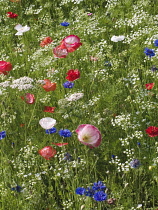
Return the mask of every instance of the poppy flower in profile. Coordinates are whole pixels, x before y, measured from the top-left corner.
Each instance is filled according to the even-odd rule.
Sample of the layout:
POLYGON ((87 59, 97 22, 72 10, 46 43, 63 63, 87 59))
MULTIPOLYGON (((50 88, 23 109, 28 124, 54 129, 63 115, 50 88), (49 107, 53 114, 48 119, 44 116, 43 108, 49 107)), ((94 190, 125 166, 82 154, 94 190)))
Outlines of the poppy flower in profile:
POLYGON ((99 130, 94 126, 90 124, 81 124, 81 126, 80 124, 76 130, 77 135, 78 133, 78 139, 81 143, 90 147, 91 148, 98 147, 101 143, 101 134, 99 130))
POLYGON ((60 147, 67 145, 69 144, 67 143, 51 143, 53 144, 60 147))
POLYGON ((45 90, 45 91, 49 92, 50 91, 54 91, 56 88, 56 83, 50 83, 52 82, 48 79, 44 79, 45 84, 42 86, 45 90))
POLYGON ((69 81, 73 81, 79 78, 80 78, 80 71, 78 69, 74 70, 72 69, 68 71, 67 74, 68 76, 65 78, 69 81))
POLYGON ((40 46, 43 47, 51 43, 52 42, 53 42, 52 38, 50 37, 46 37, 41 41, 40 46))
POLYGON ((78 49, 82 44, 80 41, 80 38, 78 36, 74 35, 70 35, 66 37, 62 40, 61 44, 61 48, 66 49, 67 49, 67 50, 69 53, 74 51, 78 49))
POLYGON ((147 83, 149 84, 145 84, 146 89, 149 90, 153 88, 155 84, 156 83, 147 83))
POLYGON ((34 104, 35 103, 35 99, 34 94, 28 93, 26 93, 25 96, 21 96, 22 101, 23 100, 28 104, 34 104))
POLYGON ((149 137, 154 137, 158 136, 158 127, 152 126, 149 127, 145 130, 149 137))
POLYGON ((45 106, 44 108, 44 112, 54 113, 54 111, 56 107, 45 106))
POLYGON ((38 152, 41 156, 47 160, 50 160, 50 158, 54 157, 56 153, 56 150, 50 146, 47 146, 45 147, 38 151, 38 152))
POLYGON ((42 128, 47 129, 52 129, 50 128, 54 127, 55 123, 56 125, 56 120, 52 118, 48 117, 47 117, 40 119, 39 124, 40 124, 42 128))
POLYGON ((0 61, 0 74, 8 75, 7 74, 7 72, 12 70, 12 64, 9 62, 4 61, 0 61))
POLYGON ((66 58, 66 57, 68 54, 68 50, 65 48, 61 47, 61 45, 58 46, 53 49, 53 53, 55 57, 60 58, 66 58))
POLYGON ((7 12, 7 17, 12 18, 16 18, 18 15, 15 13, 11 12, 7 12))

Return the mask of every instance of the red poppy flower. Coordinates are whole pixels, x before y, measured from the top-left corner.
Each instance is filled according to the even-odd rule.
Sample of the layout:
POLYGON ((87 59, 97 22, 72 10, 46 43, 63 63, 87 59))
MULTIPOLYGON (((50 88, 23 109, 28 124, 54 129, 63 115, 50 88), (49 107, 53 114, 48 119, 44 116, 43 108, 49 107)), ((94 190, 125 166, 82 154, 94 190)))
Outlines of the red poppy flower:
POLYGON ((59 46, 58 46, 53 49, 53 53, 55 57, 62 58, 66 58, 66 57, 68 54, 68 50, 66 48, 62 48, 60 44, 59 46))
POLYGON ((149 90, 153 88, 155 84, 156 83, 147 83, 149 84, 145 84, 146 89, 149 90))
POLYGON ((67 143, 51 143, 53 144, 60 147, 67 145, 69 144, 67 143))
POLYGON ((45 91, 49 92, 50 91, 54 91, 56 88, 56 83, 50 83, 52 82, 48 79, 44 79, 45 85, 41 86, 45 89, 45 91))
POLYGON ((66 78, 67 80, 72 81, 76 80, 76 79, 80 78, 80 72, 77 68, 76 70, 71 69, 73 70, 69 70, 67 73, 68 76, 66 78))
POLYGON ((12 2, 21 2, 21 0, 9 0, 12 2))
POLYGON ((56 150, 50 146, 47 146, 45 147, 38 151, 38 152, 41 156, 47 160, 50 160, 50 158, 54 157, 56 153, 56 150))
POLYGON ((69 53, 74 51, 79 48, 82 44, 81 42, 80 44, 80 38, 78 36, 74 35, 70 35, 66 37, 62 40, 60 47, 61 46, 62 49, 67 49, 69 53))
POLYGON ((35 98, 33 94, 27 93, 26 92, 25 97, 23 96, 21 96, 22 101, 23 100, 28 104, 33 104, 35 102, 35 98))
POLYGON ((158 127, 152 126, 149 127, 145 130, 146 132, 149 136, 149 137, 153 137, 158 136, 158 127))
POLYGON ((54 111, 56 107, 45 106, 44 108, 44 112, 47 112, 54 113, 54 111))
POLYGON ((53 42, 52 38, 50 37, 46 37, 41 41, 40 46, 43 47, 51 43, 52 42, 53 42))
POLYGON ((26 125, 24 124, 20 124, 20 127, 24 127, 26 125))
POLYGON ((7 71, 11 71, 12 67, 12 64, 9 62, 4 61, 0 61, 0 74, 2 74, 7 75, 7 71))
POLYGON ((16 18, 18 15, 15 13, 11 12, 7 12, 7 16, 10 18, 16 18))

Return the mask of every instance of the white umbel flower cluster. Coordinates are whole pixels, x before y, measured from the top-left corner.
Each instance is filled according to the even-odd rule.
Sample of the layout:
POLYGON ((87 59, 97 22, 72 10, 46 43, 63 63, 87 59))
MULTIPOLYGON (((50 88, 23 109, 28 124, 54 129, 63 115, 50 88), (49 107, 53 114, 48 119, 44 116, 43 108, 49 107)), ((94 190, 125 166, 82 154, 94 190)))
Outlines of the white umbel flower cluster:
POLYGON ((68 101, 74 101, 78 100, 84 96, 84 94, 82 93, 76 93, 72 94, 68 97, 65 99, 68 101))
POLYGON ((14 80, 10 86, 12 89, 18 88, 19 90, 23 90, 32 89, 34 87, 32 83, 35 81, 31 78, 26 76, 22 77, 19 77, 21 78, 14 80))

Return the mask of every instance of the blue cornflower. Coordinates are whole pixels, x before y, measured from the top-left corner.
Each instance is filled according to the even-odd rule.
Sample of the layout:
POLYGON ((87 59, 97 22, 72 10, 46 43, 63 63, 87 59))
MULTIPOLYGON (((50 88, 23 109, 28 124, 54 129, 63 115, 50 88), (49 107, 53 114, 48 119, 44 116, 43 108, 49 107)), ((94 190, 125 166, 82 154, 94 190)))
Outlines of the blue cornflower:
POLYGON ((67 81, 64 83, 63 84, 64 88, 73 88, 74 84, 74 83, 67 81))
POLYGON ((151 68, 151 71, 155 72, 156 71, 158 70, 158 69, 154 64, 151 68))
POLYGON ((6 131, 2 131, 1 133, 0 131, 0 140, 1 140, 6 137, 6 131))
POLYGON ((115 155, 111 155, 111 158, 114 159, 115 157, 115 155))
POLYGON ((53 127, 50 129, 45 130, 46 134, 49 134, 56 133, 57 129, 54 127, 53 127))
POLYGON ((145 54, 150 57, 155 56, 155 53, 153 49, 145 48, 144 51, 145 54))
POLYGON ((77 188, 76 189, 76 194, 83 195, 84 195, 85 191, 85 188, 79 187, 77 188))
POLYGON ((102 181, 98 181, 98 182, 93 184, 92 189, 95 190, 102 190, 102 191, 106 189, 106 187, 102 181))
POLYGON ((137 168, 141 165, 139 160, 137 159, 135 159, 130 162, 130 166, 133 168, 137 168))
POLYGON ((141 143, 139 142, 136 143, 138 144, 136 145, 141 146, 141 143))
POLYGON ((157 47, 158 47, 158 39, 154 41, 154 45, 157 47))
POLYGON ((70 153, 65 153, 64 156, 63 160, 72 161, 73 159, 73 158, 70 153))
POLYGON ((102 201, 107 200, 107 194, 102 191, 99 191, 95 193, 93 199, 94 197, 94 200, 98 201, 102 201))
POLYGON ((22 188, 22 187, 17 185, 17 186, 10 189, 13 191, 21 192, 22 188))
POLYGON ((85 193, 84 193, 86 196, 93 197, 95 192, 95 190, 89 187, 85 189, 85 193))
POLYGON ((110 62, 109 61, 105 61, 104 66, 111 67, 112 66, 110 62))
POLYGON ((69 26, 71 24, 67 22, 63 22, 59 24, 62 26, 69 26))
POLYGON ((61 130, 58 132, 60 136, 65 137, 71 137, 72 136, 72 132, 69 131, 71 130, 65 129, 63 130, 61 130))

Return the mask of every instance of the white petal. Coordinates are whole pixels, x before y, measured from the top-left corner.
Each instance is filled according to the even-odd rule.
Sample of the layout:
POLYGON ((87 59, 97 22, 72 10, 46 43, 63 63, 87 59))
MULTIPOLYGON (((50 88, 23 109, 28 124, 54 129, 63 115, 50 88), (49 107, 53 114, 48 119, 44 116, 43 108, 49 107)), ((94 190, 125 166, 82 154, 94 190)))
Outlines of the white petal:
POLYGON ((19 30, 23 27, 21 24, 19 24, 15 26, 14 29, 19 30))
POLYGON ((52 118, 48 117, 44 118, 43 118, 39 121, 39 125, 40 124, 42 128, 47 129, 52 129, 50 128, 54 127, 55 123, 56 125, 56 120, 52 118))
POLYGON ((23 32, 18 32, 14 35, 23 35, 23 32))
POLYGON ((29 28, 27 25, 23 27, 22 31, 25 32, 30 30, 30 26, 29 28))

